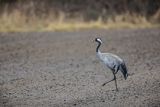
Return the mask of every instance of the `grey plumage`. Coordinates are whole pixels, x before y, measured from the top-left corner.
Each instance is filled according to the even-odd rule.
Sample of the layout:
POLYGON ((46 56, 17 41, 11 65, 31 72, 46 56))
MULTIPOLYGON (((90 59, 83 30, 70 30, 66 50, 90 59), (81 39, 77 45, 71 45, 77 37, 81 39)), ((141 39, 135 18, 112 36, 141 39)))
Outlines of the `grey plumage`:
POLYGON ((128 71, 126 66, 124 60, 122 59, 118 56, 111 53, 101 53, 101 51, 99 49, 102 43, 102 40, 100 38, 96 38, 95 40, 98 44, 97 49, 96 47, 96 52, 99 59, 111 70, 114 76, 115 77, 111 80, 107 82, 106 82, 101 86, 103 86, 112 81, 115 80, 116 90, 118 90, 117 85, 116 77, 115 74, 119 71, 121 71, 124 77, 124 79, 127 79, 128 75, 128 71))

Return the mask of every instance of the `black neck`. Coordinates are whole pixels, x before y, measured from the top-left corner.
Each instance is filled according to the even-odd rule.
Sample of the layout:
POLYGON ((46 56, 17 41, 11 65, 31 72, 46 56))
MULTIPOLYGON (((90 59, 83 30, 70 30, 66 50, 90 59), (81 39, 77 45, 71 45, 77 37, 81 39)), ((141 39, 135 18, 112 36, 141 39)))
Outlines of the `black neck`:
POLYGON ((96 52, 100 51, 99 50, 99 48, 101 44, 102 43, 98 42, 98 47, 97 45, 96 52))

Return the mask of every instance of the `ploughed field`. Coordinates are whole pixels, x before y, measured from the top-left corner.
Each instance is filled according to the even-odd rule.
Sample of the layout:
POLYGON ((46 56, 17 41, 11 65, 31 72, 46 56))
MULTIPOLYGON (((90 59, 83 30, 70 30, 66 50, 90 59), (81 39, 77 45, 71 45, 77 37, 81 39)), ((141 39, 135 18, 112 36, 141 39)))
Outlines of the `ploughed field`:
POLYGON ((52 32, 34 33, 36 32, 28 33, 0 33, 0 107, 75 107, 97 107, 116 106, 124 107, 135 106, 156 107, 160 106, 160 29, 143 29, 131 30, 88 30, 73 32, 52 32), (103 43, 100 49, 103 52, 108 52, 116 54, 125 60, 128 70, 129 75, 126 81, 124 79, 121 72, 118 72, 117 77, 119 92, 116 91, 114 81, 102 86, 103 83, 113 78, 112 72, 101 63, 97 57, 95 52, 97 44, 94 42, 95 37, 101 37, 103 43))

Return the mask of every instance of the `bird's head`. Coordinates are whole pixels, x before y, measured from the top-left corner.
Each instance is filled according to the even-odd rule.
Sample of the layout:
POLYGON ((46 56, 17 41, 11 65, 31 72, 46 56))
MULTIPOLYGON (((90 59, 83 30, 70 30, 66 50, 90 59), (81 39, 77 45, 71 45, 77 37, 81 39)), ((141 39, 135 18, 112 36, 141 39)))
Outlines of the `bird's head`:
POLYGON ((95 38, 95 41, 99 43, 103 43, 102 42, 101 38, 95 38))

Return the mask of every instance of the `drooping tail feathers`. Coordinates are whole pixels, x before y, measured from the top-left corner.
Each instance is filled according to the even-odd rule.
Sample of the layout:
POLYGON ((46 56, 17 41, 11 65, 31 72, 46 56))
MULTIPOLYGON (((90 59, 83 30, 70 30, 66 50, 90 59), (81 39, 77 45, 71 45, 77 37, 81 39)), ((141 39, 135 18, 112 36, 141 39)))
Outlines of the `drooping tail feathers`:
POLYGON ((128 71, 126 66, 125 63, 122 63, 120 67, 120 70, 123 74, 125 79, 127 79, 128 75, 128 71))

